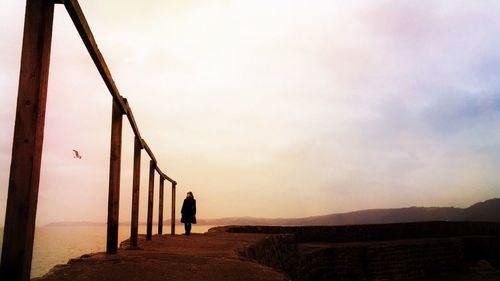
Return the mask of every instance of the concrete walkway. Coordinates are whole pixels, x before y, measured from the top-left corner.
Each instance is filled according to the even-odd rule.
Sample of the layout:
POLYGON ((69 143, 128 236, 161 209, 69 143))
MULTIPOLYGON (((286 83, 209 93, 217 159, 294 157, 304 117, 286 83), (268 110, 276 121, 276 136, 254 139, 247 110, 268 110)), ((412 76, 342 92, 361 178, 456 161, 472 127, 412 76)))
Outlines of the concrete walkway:
POLYGON ((57 281, 61 280, 82 281, 135 281, 197 281, 242 280, 282 281, 287 280, 286 276, 270 268, 249 260, 242 258, 237 254, 239 249, 244 249, 269 235, 263 234, 240 234, 221 232, 212 232, 203 234, 193 234, 189 236, 178 235, 174 236, 166 235, 153 237, 152 241, 146 241, 144 236, 140 235, 138 243, 140 250, 126 250, 129 241, 123 242, 116 255, 109 255, 98 253, 85 255, 78 259, 71 260, 68 264, 56 266, 44 276, 32 280, 41 281, 57 281))

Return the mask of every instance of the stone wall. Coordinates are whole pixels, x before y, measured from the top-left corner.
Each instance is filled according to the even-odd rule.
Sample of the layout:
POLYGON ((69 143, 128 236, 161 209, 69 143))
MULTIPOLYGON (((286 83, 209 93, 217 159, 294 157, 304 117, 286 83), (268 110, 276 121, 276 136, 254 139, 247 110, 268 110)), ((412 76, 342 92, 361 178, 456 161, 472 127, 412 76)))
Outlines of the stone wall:
MULTIPOLYGON (((455 280, 456 276, 470 276, 472 267, 480 260, 494 266, 500 266, 500 224, 481 223, 430 222, 422 223, 320 227, 266 227, 256 226, 226 227, 227 232, 277 233, 244 250, 240 254, 287 273, 295 281, 308 280, 314 281, 331 280, 352 281, 375 280, 455 280)), ((487 280, 500 280, 500 272, 498 272, 498 279, 487 280)))
POLYGON ((224 227, 226 232, 246 233, 293 234, 296 238, 298 242, 342 242, 365 241, 379 241, 409 239, 424 238, 436 238, 480 235, 487 236, 500 236, 500 223, 476 222, 448 222, 435 221, 431 222, 400 223, 388 224, 353 225, 333 226, 228 226, 224 227))

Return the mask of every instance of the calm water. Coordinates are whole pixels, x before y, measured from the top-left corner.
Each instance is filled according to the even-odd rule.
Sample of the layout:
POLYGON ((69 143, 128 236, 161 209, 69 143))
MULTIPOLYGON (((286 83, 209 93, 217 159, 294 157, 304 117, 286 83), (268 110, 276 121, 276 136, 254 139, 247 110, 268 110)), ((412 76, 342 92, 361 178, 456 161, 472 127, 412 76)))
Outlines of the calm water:
MULTIPOLYGON (((31 276, 32 278, 41 276, 48 272, 54 265, 67 263, 69 259, 79 257, 84 254, 105 251, 106 237, 106 225, 101 226, 82 226, 42 227, 37 227, 35 233, 31 276)), ((130 235, 130 226, 120 225, 119 232, 119 242, 128 239, 130 235)), ((205 232, 210 228, 215 226, 203 225, 193 225, 192 232, 199 233, 205 232)), ((183 225, 176 225, 176 233, 180 234, 184 232, 183 225)), ((139 234, 146 233, 146 225, 139 227, 139 234)), ((0 228, 0 248, 3 240, 3 228, 0 228)), ((170 225, 164 227, 164 233, 170 234, 170 225)), ((157 226, 153 226, 153 233, 155 234, 156 227, 157 226)))

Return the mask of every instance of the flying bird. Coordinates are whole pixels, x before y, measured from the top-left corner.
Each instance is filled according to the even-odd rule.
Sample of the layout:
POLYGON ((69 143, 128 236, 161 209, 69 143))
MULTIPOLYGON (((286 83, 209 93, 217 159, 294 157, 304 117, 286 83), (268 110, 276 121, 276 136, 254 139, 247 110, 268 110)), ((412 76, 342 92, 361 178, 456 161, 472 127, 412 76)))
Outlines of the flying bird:
POLYGON ((82 159, 82 157, 80 153, 76 150, 73 149, 74 154, 75 154, 73 158, 82 159))

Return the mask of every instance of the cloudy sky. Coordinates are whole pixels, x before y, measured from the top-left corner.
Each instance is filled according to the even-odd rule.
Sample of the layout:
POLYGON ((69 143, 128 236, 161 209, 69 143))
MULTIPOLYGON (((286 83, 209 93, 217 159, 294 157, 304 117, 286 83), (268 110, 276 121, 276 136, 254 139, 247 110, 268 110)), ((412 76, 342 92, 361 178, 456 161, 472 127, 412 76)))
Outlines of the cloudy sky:
MULTIPOLYGON (((200 218, 243 216, 276 217, 301 217, 362 209, 414 206, 449 206, 462 207, 500 195, 500 37, 500 2, 492 0, 407 0, 348 1, 332 0, 247 1, 243 0, 183 0, 116 1, 81 0, 81 5, 121 94, 129 100, 142 134, 155 153, 162 169, 179 182, 177 201, 181 201, 187 191, 193 191, 197 199, 200 218)), ((64 8, 56 5, 55 13, 37 224, 59 221, 106 221, 111 98, 64 8), (84 155, 81 161, 73 158, 72 149, 77 149, 84 155)), ((15 0, 2 0, 0 11, 0 181, 0 222, 4 220, 16 103, 25 2, 15 0)), ((128 124, 124 129, 120 221, 130 221, 130 213, 133 136, 128 124)), ((148 159, 143 153, 140 220, 146 219, 148 159)))

